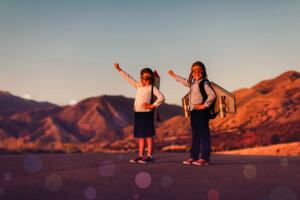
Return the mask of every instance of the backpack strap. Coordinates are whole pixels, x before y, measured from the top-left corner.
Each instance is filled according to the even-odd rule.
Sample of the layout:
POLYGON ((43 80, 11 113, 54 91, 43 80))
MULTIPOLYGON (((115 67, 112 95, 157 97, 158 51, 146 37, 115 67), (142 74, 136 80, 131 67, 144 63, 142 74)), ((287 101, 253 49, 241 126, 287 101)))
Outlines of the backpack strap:
POLYGON ((151 90, 151 97, 150 104, 153 104, 154 103, 154 99, 153 90, 154 85, 152 83, 151 90))
MULTIPOLYGON (((203 105, 206 100, 207 100, 208 96, 206 92, 204 86, 206 82, 211 88, 211 86, 209 80, 205 79, 203 80, 199 83, 200 94, 201 93, 203 99, 202 103, 203 105)), ((219 112, 215 112, 214 108, 215 106, 216 101, 214 101, 211 105, 208 110, 209 110, 208 117, 209 119, 213 119, 217 116, 219 112)))
POLYGON ((203 99, 202 104, 207 100, 208 96, 206 92, 204 87, 205 83, 209 84, 210 86, 210 82, 206 79, 203 79, 199 84, 199 89, 203 99))

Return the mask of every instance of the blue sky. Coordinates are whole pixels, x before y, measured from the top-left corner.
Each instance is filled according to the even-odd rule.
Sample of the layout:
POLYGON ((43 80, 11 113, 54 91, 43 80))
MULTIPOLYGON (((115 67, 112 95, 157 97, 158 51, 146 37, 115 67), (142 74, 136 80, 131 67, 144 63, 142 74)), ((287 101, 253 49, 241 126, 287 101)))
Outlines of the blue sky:
POLYGON ((138 78, 140 69, 144 67, 152 67, 158 70, 162 78, 161 89, 165 96, 168 103, 180 104, 181 97, 188 91, 167 75, 167 70, 172 69, 183 76, 187 76, 192 63, 197 60, 203 61, 207 67, 209 79, 221 85, 231 91, 245 87, 250 87, 263 79, 270 79, 288 70, 295 70, 300 71, 300 43, 299 39, 300 27, 300 0, 254 0, 250 1, 242 0, 214 0, 210 1, 202 0, 188 0, 184 1, 174 0, 154 0, 150 1, 140 0, 25 0, 0 0, 0 90, 7 91, 19 96, 29 95, 34 99, 40 101, 48 101, 62 105, 68 104, 70 100, 81 100, 88 97, 106 94, 115 95, 119 94, 130 97, 135 97, 135 90, 123 80, 113 67, 113 63, 119 62, 127 72, 138 78))

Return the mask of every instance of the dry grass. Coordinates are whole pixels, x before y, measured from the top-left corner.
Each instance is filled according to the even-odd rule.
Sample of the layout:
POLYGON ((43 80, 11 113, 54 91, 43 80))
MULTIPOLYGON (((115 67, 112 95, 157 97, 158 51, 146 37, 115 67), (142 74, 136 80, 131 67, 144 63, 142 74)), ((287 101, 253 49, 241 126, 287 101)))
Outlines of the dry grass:
POLYGON ((249 155, 258 155, 277 156, 299 156, 300 154, 300 142, 292 142, 294 143, 289 143, 272 145, 263 147, 248 148, 246 149, 236 150, 220 152, 216 152, 219 154, 230 154, 249 155))

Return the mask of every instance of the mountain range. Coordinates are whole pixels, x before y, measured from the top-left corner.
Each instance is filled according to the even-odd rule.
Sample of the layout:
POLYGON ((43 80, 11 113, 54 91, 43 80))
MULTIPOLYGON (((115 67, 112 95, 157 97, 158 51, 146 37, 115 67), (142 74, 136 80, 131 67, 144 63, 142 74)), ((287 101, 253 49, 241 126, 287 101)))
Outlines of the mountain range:
MULTIPOLYGON (((121 96, 110 96, 106 95, 84 99, 75 105, 61 106, 46 102, 39 102, 25 99, 13 95, 8 92, 0 92, 0 148, 4 151, 51 151, 74 152, 101 151, 129 151, 136 150, 136 142, 132 136, 133 124, 133 105, 134 99, 121 96)), ((299 141, 300 121, 300 73, 295 71, 288 71, 272 79, 262 81, 250 88, 244 88, 233 92, 237 101, 237 115, 228 115, 224 118, 218 117, 210 121, 213 150, 218 151, 268 145, 278 143, 299 141)), ((156 149, 166 151, 188 151, 191 138, 190 121, 183 116, 181 107, 176 105, 163 104, 159 109, 161 121, 157 125, 156 149)))

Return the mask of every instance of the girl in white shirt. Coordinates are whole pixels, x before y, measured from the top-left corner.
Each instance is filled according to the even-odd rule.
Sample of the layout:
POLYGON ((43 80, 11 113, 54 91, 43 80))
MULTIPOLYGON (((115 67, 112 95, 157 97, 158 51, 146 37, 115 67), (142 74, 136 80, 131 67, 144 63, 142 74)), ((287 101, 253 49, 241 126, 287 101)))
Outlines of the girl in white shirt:
POLYGON ((163 103, 165 99, 162 93, 153 85, 154 81, 153 71, 149 68, 145 68, 141 70, 140 75, 140 81, 137 81, 124 71, 120 67, 116 62, 115 67, 119 72, 131 85, 137 89, 136 97, 134 104, 134 137, 138 138, 139 150, 139 155, 135 158, 130 160, 131 163, 145 163, 154 162, 153 153, 153 136, 155 136, 154 117, 154 113, 153 109, 159 106, 163 103), (145 141, 146 140, 148 149, 147 156, 143 158, 145 145, 145 141), (154 96, 157 98, 154 102, 154 96))
POLYGON ((190 118, 192 130, 192 145, 190 151, 191 155, 189 159, 183 161, 183 164, 192 164, 200 166, 204 165, 208 165, 210 158, 211 146, 209 124, 209 108, 215 100, 216 96, 207 79, 207 75, 205 66, 202 62, 198 61, 192 64, 191 71, 189 78, 187 79, 181 77, 176 74, 171 70, 168 71, 169 75, 173 77, 177 81, 185 86, 190 88, 190 97, 189 95, 190 103, 189 108, 190 114, 190 118), (204 90, 205 97, 202 93, 201 90, 204 90), (200 160, 199 158, 199 154, 201 154, 200 160))

